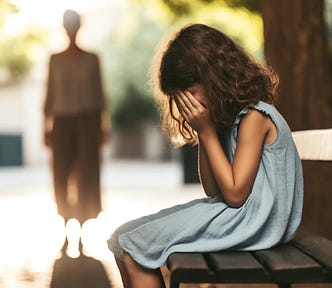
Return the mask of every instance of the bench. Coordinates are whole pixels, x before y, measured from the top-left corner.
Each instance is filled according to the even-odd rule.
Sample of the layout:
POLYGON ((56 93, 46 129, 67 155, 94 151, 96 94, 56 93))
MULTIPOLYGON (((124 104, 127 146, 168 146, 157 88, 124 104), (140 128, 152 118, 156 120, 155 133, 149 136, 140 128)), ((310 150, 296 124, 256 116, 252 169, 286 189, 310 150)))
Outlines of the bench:
MULTIPOLYGON (((272 283, 277 285, 281 288, 291 287, 291 284, 298 283, 332 283, 332 241, 306 230, 301 227, 292 241, 288 243, 280 245, 270 249, 249 252, 239 251, 224 251, 208 253, 174 253, 169 256, 166 264, 169 271, 169 279, 170 288, 178 288, 181 283, 222 283, 227 284, 272 283)), ((332 129, 323 129, 321 130, 315 130, 297 131, 292 133, 295 142, 302 160, 313 160, 332 161, 332 129)))

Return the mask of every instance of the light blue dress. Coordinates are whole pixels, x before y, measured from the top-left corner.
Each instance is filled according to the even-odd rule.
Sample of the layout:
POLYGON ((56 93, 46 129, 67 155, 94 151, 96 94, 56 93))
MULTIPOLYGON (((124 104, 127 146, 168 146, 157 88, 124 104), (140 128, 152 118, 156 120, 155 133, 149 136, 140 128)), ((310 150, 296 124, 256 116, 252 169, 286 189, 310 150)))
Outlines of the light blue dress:
POLYGON ((238 126, 242 116, 246 114, 249 109, 255 109, 271 117, 277 128, 278 134, 277 138, 272 144, 264 145, 259 167, 252 190, 243 206, 239 208, 231 208, 218 196, 211 198, 205 197, 162 210, 155 214, 150 215, 128 222, 118 228, 112 235, 108 241, 108 246, 117 258, 122 259, 123 251, 128 252, 135 261, 148 268, 156 268, 163 265, 172 252, 208 252, 228 249, 237 250, 252 250, 265 249, 292 239, 301 221, 303 198, 303 182, 302 165, 288 125, 275 107, 264 102, 259 102, 255 105, 250 105, 241 111, 230 129, 221 136, 223 148, 230 162, 232 162, 236 147, 238 126))

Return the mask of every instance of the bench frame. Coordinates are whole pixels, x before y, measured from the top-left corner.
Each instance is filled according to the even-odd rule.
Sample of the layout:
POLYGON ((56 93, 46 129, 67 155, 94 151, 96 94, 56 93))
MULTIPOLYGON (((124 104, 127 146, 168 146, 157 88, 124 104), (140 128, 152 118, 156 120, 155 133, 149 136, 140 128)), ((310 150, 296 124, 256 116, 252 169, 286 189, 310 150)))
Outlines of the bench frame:
MULTIPOLYGON (((169 256, 166 264, 170 274, 170 288, 179 288, 181 283, 256 283, 271 283, 276 284, 281 288, 290 288, 291 284, 300 283, 332 283, 332 241, 320 236, 309 232, 301 228, 291 242, 268 249, 256 251, 225 251, 206 253, 174 253, 169 256)), ((324 129, 322 130, 313 130, 297 131, 292 133, 296 145, 302 160, 332 161, 332 129, 324 129)))

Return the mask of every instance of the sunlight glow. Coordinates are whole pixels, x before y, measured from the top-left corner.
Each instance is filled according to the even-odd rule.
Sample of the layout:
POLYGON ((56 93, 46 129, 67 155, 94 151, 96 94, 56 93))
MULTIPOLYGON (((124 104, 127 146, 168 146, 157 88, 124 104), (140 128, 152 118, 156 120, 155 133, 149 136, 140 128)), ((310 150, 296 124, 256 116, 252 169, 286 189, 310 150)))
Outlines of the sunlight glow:
POLYGON ((263 42, 263 24, 262 20, 260 16, 248 13, 245 9, 241 8, 234 9, 234 8, 223 7, 221 10, 217 8, 219 4, 215 3, 216 6, 211 5, 208 9, 202 9, 202 11, 197 13, 196 20, 203 23, 205 19, 209 19, 212 23, 218 23, 222 30, 233 38, 241 41, 240 45, 242 45, 252 54, 257 57, 257 53, 261 50, 261 46, 263 42))
MULTIPOLYGON (((12 277, 7 276, 5 282, 0 284, 1 287, 17 287, 18 283, 15 279, 24 281, 28 278, 32 278, 36 276, 30 271, 37 271, 47 273, 52 267, 54 259, 56 259, 64 237, 63 221, 62 217, 58 216, 56 213, 54 204, 51 199, 47 199, 47 193, 32 195, 23 189, 22 194, 26 193, 28 197, 22 197, 21 195, 13 196, 7 199, 2 199, 0 206, 0 231, 1 235, 0 256, 0 275, 12 275, 12 277), (15 283, 6 283, 10 279, 15 283), (13 209, 13 201, 15 204, 15 209, 13 209)), ((9 191, 9 194, 15 194, 15 191, 9 191)))
POLYGON ((115 229, 125 222, 141 216, 156 212, 163 208, 176 204, 188 201, 202 195, 202 188, 198 185, 181 186, 181 166, 177 164, 161 164, 160 169, 156 169, 156 163, 147 165, 140 162, 131 166, 126 163, 113 163, 103 168, 102 178, 103 188, 103 210, 99 214, 97 218, 86 221, 81 228, 77 220, 71 219, 65 227, 64 219, 58 215, 52 191, 51 180, 43 171, 49 167, 38 167, 38 172, 25 168, 0 170, 0 287, 12 288, 25 287, 50 287, 50 281, 57 278, 60 273, 72 273, 68 267, 76 268, 89 263, 99 262, 104 266, 114 288, 122 287, 120 274, 115 263, 114 256, 107 246, 107 240, 115 229), (68 248, 65 256, 61 250, 67 233, 69 239, 68 248), (82 237, 83 248, 82 254, 78 249, 78 236, 82 237), (30 178, 35 178, 32 184, 30 178), (128 182, 128 176, 132 180, 128 182), (67 270, 63 271, 64 266, 67 270))
POLYGON ((79 240, 81 232, 81 230, 80 223, 75 219, 69 219, 67 223, 65 229, 68 241, 68 248, 66 252, 68 256, 72 258, 76 258, 80 256, 79 247, 79 240))
POLYGON ((7 20, 4 28, 6 33, 16 33, 21 30, 28 25, 41 25, 45 27, 51 27, 58 26, 62 20, 62 14, 65 9, 74 9, 81 13, 88 10, 92 7, 97 7, 104 4, 107 0, 89 1, 91 0, 59 0, 55 1, 33 0, 25 1, 27 0, 12 0, 13 4, 14 4, 18 7, 19 11, 18 13, 15 13, 9 16, 7 20))
MULTIPOLYGON (((102 211, 96 219, 91 219, 85 222, 81 231, 79 222, 74 219, 70 219, 65 227, 63 217, 57 215, 55 204, 53 200, 52 194, 45 190, 41 191, 31 187, 26 189, 22 188, 20 192, 10 191, 8 199, 2 198, 0 205, 0 231, 1 235, 0 256, 0 275, 7 275, 11 273, 28 273, 23 277, 33 277, 33 275, 27 275, 33 271, 38 271, 44 273, 50 273, 46 270, 52 269, 53 261, 62 256, 59 252, 64 242, 66 233, 69 241, 66 253, 71 258, 79 258, 78 241, 80 235, 82 237, 83 247, 83 253, 88 256, 104 261, 109 261, 114 258, 107 246, 107 240, 112 232, 120 225, 129 220, 160 209, 158 206, 154 207, 144 197, 133 202, 123 195, 127 195, 132 192, 125 190, 117 195, 112 195, 112 200, 107 201, 111 204, 106 211, 102 211), (16 197, 14 193, 18 193, 16 197)), ((6 277, 15 279, 20 277, 16 274, 11 277, 6 277)), ((7 287, 17 287, 15 283, 7 287)))

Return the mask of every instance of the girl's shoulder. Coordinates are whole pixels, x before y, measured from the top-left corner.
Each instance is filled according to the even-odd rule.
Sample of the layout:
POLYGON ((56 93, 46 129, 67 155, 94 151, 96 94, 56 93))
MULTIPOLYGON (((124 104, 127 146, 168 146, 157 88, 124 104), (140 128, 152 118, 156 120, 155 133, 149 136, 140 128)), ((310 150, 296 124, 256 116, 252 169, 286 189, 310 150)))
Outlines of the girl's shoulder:
MULTIPOLYGON (((291 131, 286 120, 283 117, 274 105, 262 101, 256 102, 258 103, 248 105, 241 110, 235 120, 233 126, 233 130, 237 138, 238 128, 240 123, 246 114, 247 115, 250 110, 255 110, 262 114, 270 119, 276 128, 277 140, 286 139, 287 142, 291 135, 291 131)), ((279 140, 274 142, 280 142, 279 140)))
POLYGON ((241 128, 237 127, 238 133, 243 135, 247 135, 247 137, 251 138, 253 137, 257 139, 264 139, 264 144, 270 144, 274 142, 277 138, 277 129, 275 124, 272 118, 266 110, 260 109, 255 105, 252 107, 248 107, 241 116, 241 128))
POLYGON ((280 114, 273 104, 270 104, 266 102, 260 101, 256 102, 258 103, 252 103, 245 106, 238 114, 234 122, 235 125, 239 124, 244 116, 248 114, 250 110, 255 110, 259 112, 265 116, 267 116, 271 118, 273 122, 278 122, 278 118, 281 116, 280 114))

